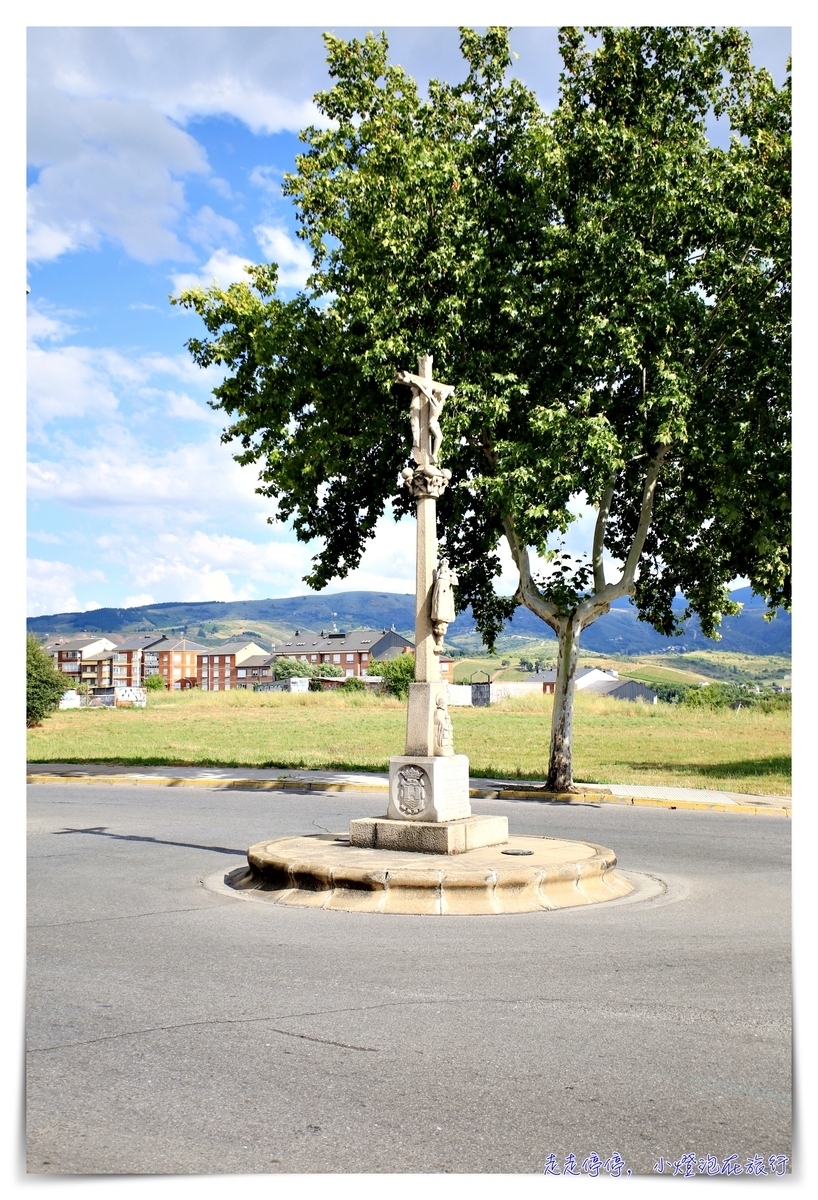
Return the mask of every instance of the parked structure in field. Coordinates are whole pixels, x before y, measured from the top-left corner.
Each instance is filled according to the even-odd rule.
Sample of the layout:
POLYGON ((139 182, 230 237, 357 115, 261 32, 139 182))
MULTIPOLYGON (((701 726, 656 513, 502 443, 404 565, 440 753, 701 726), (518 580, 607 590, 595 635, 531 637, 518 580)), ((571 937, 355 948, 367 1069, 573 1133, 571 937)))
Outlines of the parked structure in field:
MULTIPOLYGON (((620 678, 615 670, 605 670, 595 667, 577 668, 575 673, 574 684, 575 691, 585 690, 598 683, 603 684, 620 678)), ((556 677, 556 668, 550 670, 535 672, 527 677, 528 681, 542 683, 544 693, 549 694, 554 692, 556 677)))
POLYGON ((584 689, 590 693, 603 694, 619 700, 635 701, 640 700, 650 704, 658 704, 658 694, 643 683, 633 680, 621 680, 615 679, 608 682, 596 683, 584 689))

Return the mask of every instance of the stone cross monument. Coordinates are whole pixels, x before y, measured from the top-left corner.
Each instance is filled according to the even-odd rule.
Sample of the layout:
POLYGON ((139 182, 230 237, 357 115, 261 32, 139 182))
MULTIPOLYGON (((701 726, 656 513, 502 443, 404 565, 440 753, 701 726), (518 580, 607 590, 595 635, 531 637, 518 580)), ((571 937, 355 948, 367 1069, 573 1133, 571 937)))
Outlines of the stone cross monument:
POLYGON ((469 758, 454 752, 452 723, 448 711, 448 685, 440 679, 439 659, 447 626, 455 618, 452 587, 458 579, 445 562, 437 566, 436 501, 451 480, 451 472, 438 466, 442 435, 439 416, 454 388, 432 379, 432 356, 419 356, 417 375, 398 371, 396 381, 411 386, 410 417, 415 468, 406 467, 402 474, 415 500, 417 511, 416 609, 415 628, 415 681, 409 685, 405 754, 390 758, 389 800, 386 818, 360 818, 350 822, 350 842, 353 846, 428 853, 458 854, 480 847, 502 844, 508 841, 508 823, 506 817, 472 816, 469 799, 469 758))
POLYGON ((390 798, 388 814, 389 818, 443 821, 469 817, 468 758, 454 753, 452 728, 447 705, 447 684, 440 679, 439 657, 447 624, 454 619, 452 584, 458 580, 445 563, 439 567, 436 522, 436 501, 451 480, 451 472, 438 466, 442 435, 439 419, 444 404, 455 389, 432 379, 432 356, 419 356, 417 375, 404 371, 397 372, 396 381, 411 386, 410 420, 413 440, 412 455, 416 466, 402 471, 405 481, 417 503, 417 530, 415 646, 415 682, 409 686, 405 755, 390 759, 390 798))

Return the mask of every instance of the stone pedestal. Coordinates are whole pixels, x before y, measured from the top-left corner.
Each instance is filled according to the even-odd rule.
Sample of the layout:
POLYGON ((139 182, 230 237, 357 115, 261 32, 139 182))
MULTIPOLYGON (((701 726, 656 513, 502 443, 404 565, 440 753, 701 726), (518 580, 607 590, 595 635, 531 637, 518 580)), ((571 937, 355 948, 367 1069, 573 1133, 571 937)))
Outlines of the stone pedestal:
POLYGON ((468 758, 464 755, 435 756, 405 755, 391 757, 390 764, 389 802, 387 813, 387 819, 431 822, 452 821, 470 816, 468 758))
POLYGON ((350 846, 381 850, 453 855, 483 847, 504 845, 508 842, 508 821, 506 817, 473 815, 462 819, 443 822, 381 818, 355 818, 350 824, 350 846))
POLYGON ((443 698, 445 704, 448 696, 448 684, 439 681, 417 682, 409 684, 407 715, 407 728, 405 754, 411 756, 431 757, 435 755, 434 732, 434 720, 438 696, 443 698))

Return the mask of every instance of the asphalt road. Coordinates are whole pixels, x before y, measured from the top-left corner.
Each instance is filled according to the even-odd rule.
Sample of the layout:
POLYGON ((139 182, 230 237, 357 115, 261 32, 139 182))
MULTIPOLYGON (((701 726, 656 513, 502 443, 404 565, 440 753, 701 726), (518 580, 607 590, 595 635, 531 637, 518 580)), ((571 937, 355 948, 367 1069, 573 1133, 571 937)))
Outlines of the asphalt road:
POLYGON ((622 869, 659 876, 668 890, 655 900, 513 916, 410 917, 303 910, 217 893, 201 882, 241 864, 246 846, 268 837, 322 830, 344 831, 351 817, 382 813, 379 795, 218 792, 211 789, 79 784, 30 786, 27 1106, 28 1170, 36 1173, 541 1172, 547 1157, 620 1155, 634 1173, 649 1173, 659 1158, 790 1155, 791 1078, 790 821, 778 818, 588 805, 569 808, 528 801, 473 801, 473 811, 507 813, 512 832, 583 838, 615 848, 622 869))

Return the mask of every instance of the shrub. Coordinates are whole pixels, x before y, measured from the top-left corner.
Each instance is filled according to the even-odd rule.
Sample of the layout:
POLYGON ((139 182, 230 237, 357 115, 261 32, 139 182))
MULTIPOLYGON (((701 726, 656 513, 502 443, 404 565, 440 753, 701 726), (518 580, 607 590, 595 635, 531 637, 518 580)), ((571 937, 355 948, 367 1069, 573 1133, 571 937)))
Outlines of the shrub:
POLYGON ((376 663, 377 674, 382 678, 384 690, 401 699, 407 697, 409 684, 414 681, 414 672, 415 666, 414 655, 409 653, 402 653, 391 659, 376 663))
POLYGON ((144 676, 143 687, 149 691, 155 691, 164 690, 166 685, 161 675, 157 674, 144 676))
POLYGON ((29 727, 40 724, 44 718, 58 709, 60 700, 69 686, 68 681, 56 668, 52 659, 33 635, 28 634, 26 649, 26 725, 29 727))
POLYGON ((274 679, 286 679, 294 677, 310 677, 316 674, 316 668, 310 664, 293 658, 282 657, 275 660, 274 674, 274 679))
POLYGON ((341 667, 335 664, 327 663, 325 664, 321 664, 318 670, 318 674, 327 677, 342 677, 344 672, 341 667))
POLYGON ((342 689, 349 692, 364 692, 366 689, 365 685, 359 677, 351 676, 346 678, 342 686, 342 689))
POLYGON ((319 678, 315 677, 309 680, 308 689, 311 692, 322 692, 325 690, 325 686, 319 678))

